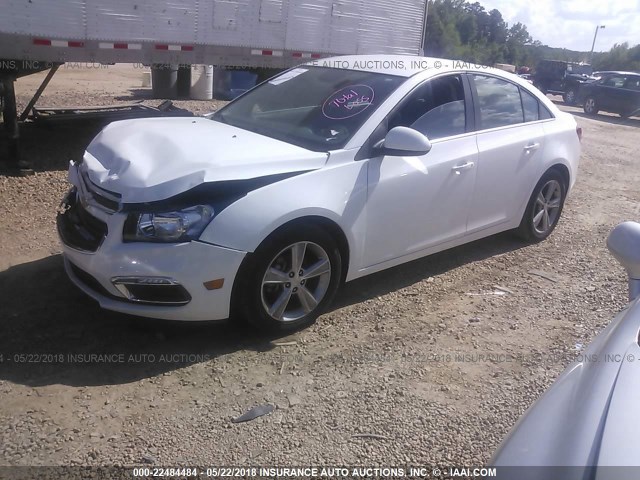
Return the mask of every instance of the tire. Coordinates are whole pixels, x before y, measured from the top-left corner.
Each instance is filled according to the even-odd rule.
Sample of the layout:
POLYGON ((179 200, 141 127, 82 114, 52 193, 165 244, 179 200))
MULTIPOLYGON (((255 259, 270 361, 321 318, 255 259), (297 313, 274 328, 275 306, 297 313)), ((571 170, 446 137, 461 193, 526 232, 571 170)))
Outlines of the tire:
POLYGON ((583 108, 585 113, 589 115, 597 115, 599 111, 597 103, 594 97, 586 97, 584 101, 584 105, 583 108))
POLYGON ((342 278, 342 261, 339 249, 334 239, 322 229, 313 225, 297 225, 277 232, 266 239, 243 264, 239 275, 239 280, 234 288, 234 308, 254 327, 265 332, 287 332, 301 329, 314 323, 317 318, 330 304, 334 298, 342 278), (309 277, 310 273, 307 269, 315 265, 320 266, 322 261, 327 262, 324 268, 313 272, 313 276, 309 277), (298 257, 302 254, 302 261, 296 261, 293 250, 298 257), (302 266, 294 269, 293 261, 302 266))
POLYGON ((564 177, 556 170, 550 170, 540 179, 533 191, 520 224, 515 233, 521 238, 532 243, 541 241, 547 238, 554 230, 560 218, 566 197, 567 187, 564 177))
POLYGON ((563 95, 563 99, 564 103, 571 106, 576 105, 576 101, 577 93, 575 89, 573 88, 569 88, 563 95))

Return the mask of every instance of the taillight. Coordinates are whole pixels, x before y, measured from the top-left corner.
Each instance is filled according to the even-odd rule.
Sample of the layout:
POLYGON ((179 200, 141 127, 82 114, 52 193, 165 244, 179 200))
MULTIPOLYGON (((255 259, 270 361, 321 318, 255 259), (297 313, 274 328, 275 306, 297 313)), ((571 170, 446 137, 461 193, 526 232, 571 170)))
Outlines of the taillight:
POLYGON ((581 127, 576 127, 576 131, 579 141, 583 140, 582 139, 582 136, 583 132, 581 127))

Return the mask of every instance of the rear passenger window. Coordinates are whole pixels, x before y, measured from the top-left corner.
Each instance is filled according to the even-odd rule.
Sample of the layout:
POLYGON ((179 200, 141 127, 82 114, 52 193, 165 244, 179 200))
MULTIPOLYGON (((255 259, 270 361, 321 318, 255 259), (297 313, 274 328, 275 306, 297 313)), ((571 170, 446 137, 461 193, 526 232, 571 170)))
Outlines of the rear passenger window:
POLYGON ((524 89, 520 88, 521 99, 524 112, 524 121, 528 122, 553 118, 553 117, 547 108, 533 95, 524 89))
POLYGON ((640 90, 640 77, 628 77, 624 84, 623 88, 635 90, 640 90))
POLYGON ((539 103, 537 99, 532 95, 525 91, 526 90, 520 89, 521 95, 522 103, 524 111, 524 121, 527 122, 535 121, 539 120, 539 103))
POLYGON ((524 114, 520 94, 520 89, 516 85, 498 78, 481 75, 474 75, 474 79, 477 92, 480 111, 480 129, 487 129, 518 124, 524 122, 524 114))
POLYGON ((540 101, 539 106, 539 119, 541 120, 554 118, 553 116, 547 108, 540 101))

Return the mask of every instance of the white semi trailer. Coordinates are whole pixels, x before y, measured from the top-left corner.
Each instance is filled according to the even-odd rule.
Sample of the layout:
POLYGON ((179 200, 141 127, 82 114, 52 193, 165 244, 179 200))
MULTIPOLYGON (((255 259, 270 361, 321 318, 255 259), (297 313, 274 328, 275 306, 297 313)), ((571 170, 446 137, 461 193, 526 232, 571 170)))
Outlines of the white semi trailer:
MULTIPOLYGON (((16 78, 67 62, 168 64, 209 64, 220 66, 285 68, 313 59, 342 54, 368 54, 373 53, 418 54, 422 51, 427 4, 425 0, 118 0, 3 0, 0 6, 0 99, 3 103, 4 125, 9 143, 9 157, 17 160, 18 122, 13 84, 16 78)), ((30 103, 31 108, 54 73, 53 69, 30 103)))
POLYGON ((304 59, 331 55, 379 53, 418 54, 421 48, 426 4, 425 0, 163 0, 4 0, 0 10, 0 59, 26 59, 60 62, 124 62, 234 65, 288 67, 304 59))

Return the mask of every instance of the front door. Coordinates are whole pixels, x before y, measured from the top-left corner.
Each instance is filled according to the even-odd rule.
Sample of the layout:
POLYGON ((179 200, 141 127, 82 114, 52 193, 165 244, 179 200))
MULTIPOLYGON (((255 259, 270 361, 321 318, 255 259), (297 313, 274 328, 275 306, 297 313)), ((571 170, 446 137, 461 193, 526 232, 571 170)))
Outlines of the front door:
POLYGON ((416 129, 427 136, 432 142, 432 150, 424 156, 380 156, 369 159, 368 174, 367 227, 362 267, 367 267, 405 256, 464 235, 470 202, 474 187, 478 154, 475 136, 467 124, 467 108, 464 81, 462 75, 449 75, 430 80, 415 89, 387 119, 387 130, 397 126, 405 126, 416 129))
POLYGON ((622 75, 612 75, 603 80, 598 93, 597 102, 598 107, 608 111, 621 111, 628 107, 625 103, 625 91, 623 87, 626 81, 626 77, 622 75))

